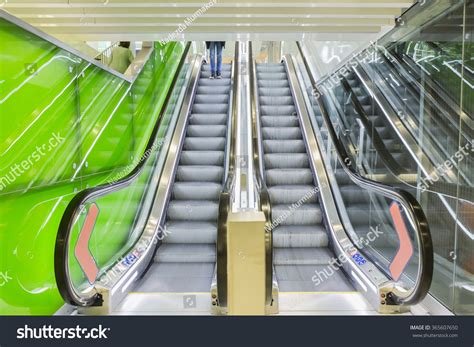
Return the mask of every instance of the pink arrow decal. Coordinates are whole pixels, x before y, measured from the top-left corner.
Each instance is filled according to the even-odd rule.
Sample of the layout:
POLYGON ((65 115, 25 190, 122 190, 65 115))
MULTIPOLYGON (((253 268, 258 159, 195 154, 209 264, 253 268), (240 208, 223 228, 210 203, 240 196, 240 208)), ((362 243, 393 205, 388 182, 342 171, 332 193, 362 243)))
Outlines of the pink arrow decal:
POLYGON ((96 263, 94 258, 91 253, 89 249, 89 243, 91 235, 95 225, 99 210, 95 203, 90 206, 90 207, 83 226, 80 232, 78 240, 75 249, 75 255, 77 260, 83 271, 87 277, 90 284, 94 283, 97 277, 99 270, 96 263))
POLYGON ((404 220, 399 206, 395 201, 390 207, 390 211, 395 227, 399 240, 399 248, 389 268, 393 279, 397 282, 400 277, 413 254, 413 248, 411 240, 404 220))

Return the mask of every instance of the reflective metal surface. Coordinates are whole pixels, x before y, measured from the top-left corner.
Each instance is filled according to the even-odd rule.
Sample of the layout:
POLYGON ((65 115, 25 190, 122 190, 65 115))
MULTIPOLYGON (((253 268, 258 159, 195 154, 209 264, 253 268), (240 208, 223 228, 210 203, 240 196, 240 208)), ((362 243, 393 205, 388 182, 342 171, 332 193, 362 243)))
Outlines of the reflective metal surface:
POLYGON ((216 248, 217 252, 216 275, 216 282, 211 290, 212 300, 212 305, 218 307, 218 313, 225 313, 227 306, 227 283, 228 279, 227 274, 227 222, 229 214, 231 211, 236 177, 235 173, 236 165, 236 160, 235 156, 238 109, 240 94, 240 81, 239 66, 240 46, 238 41, 235 45, 235 55, 232 68, 232 101, 230 106, 231 114, 230 126, 228 130, 228 137, 230 134, 230 140, 227 147, 227 154, 226 173, 224 187, 219 199, 219 208, 217 238, 216 248))
POLYGON ((272 305, 276 310, 278 299, 277 294, 279 289, 274 285, 273 252, 273 244, 271 208, 270 196, 265 181, 265 177, 263 167, 263 148, 259 111, 260 110, 258 93, 257 89, 256 64, 253 54, 253 49, 252 44, 250 41, 248 49, 249 55, 250 94, 251 106, 252 136, 252 144, 254 176, 254 180, 256 185, 258 201, 258 210, 264 213, 266 220, 265 230, 266 266, 265 282, 266 284, 266 304, 270 312, 272 305))

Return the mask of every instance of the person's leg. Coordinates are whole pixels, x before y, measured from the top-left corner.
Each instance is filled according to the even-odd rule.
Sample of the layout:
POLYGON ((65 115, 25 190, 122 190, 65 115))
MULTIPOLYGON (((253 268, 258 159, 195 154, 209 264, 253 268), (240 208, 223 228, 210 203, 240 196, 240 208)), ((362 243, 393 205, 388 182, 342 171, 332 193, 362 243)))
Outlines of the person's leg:
POLYGON ((218 77, 222 76, 221 75, 222 67, 222 52, 223 48, 221 43, 219 42, 216 43, 217 57, 217 63, 216 72, 218 77))
POLYGON ((215 59, 216 49, 216 44, 215 42, 211 42, 210 47, 210 55, 211 73, 211 78, 215 76, 216 72, 216 63, 215 59))

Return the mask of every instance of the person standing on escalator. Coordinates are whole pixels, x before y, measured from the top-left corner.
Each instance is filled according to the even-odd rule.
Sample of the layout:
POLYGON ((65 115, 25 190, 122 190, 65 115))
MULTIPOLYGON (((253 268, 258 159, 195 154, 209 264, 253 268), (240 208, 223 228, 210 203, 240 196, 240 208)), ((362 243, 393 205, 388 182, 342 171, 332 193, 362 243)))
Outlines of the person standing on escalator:
POLYGON ((225 47, 225 41, 216 42, 206 41, 206 47, 210 50, 210 54, 211 74, 210 79, 216 79, 214 78, 220 79, 222 78, 221 74, 222 70, 222 52, 225 47))
POLYGON ((132 52, 129 47, 130 47, 130 42, 126 41, 121 41, 119 46, 113 48, 110 59, 108 63, 109 67, 123 74, 128 68, 133 61, 134 57, 132 52))

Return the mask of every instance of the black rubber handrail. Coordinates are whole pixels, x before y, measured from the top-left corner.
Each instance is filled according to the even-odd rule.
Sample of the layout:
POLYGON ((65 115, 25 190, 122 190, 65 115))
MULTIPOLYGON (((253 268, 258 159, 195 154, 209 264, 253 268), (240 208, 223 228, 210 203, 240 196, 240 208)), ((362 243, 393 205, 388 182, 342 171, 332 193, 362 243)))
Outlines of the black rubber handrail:
POLYGON ((187 42, 180 61, 160 112, 159 118, 154 127, 142 157, 144 159, 138 163, 136 167, 126 176, 112 184, 105 183, 82 191, 75 195, 68 205, 61 219, 56 239, 54 259, 56 283, 59 291, 65 302, 72 305, 84 307, 91 306, 98 306, 102 304, 102 296, 98 293, 93 293, 88 297, 84 297, 77 293, 73 287, 70 280, 68 265, 69 260, 68 256, 70 233, 76 222, 76 217, 87 202, 118 191, 127 187, 136 181, 142 172, 149 159, 145 154, 150 152, 156 145, 158 140, 157 135, 162 123, 163 117, 167 109, 180 74, 191 46, 191 42, 187 42))
MULTIPOLYGON (((448 128, 451 129, 453 134, 456 134, 460 132, 459 123, 451 120, 448 117, 452 116, 454 120, 457 117, 458 113, 452 109, 452 105, 441 97, 436 98, 432 93, 439 96, 438 91, 436 91, 431 87, 427 85, 422 87, 418 81, 413 77, 413 82, 417 85, 418 91, 399 70, 395 65, 393 61, 382 52, 380 55, 384 61, 391 69, 394 72, 405 82, 409 89, 411 94, 419 100, 420 91, 423 88, 429 88, 426 92, 429 102, 438 108, 442 108, 444 112, 440 112, 443 116, 445 122, 449 124, 448 128), (446 112, 449 116, 446 117, 445 113, 446 112), (437 105, 439 103, 442 105, 437 105)), ((390 57, 401 65, 404 65, 413 71, 412 67, 401 59, 396 54, 390 57)), ((471 128, 466 123, 466 131, 472 134, 471 128)), ((438 117, 439 121, 443 121, 441 117, 438 117)), ((464 135, 464 137, 468 138, 469 134, 464 135)), ((407 56, 406 55, 407 59, 412 59, 407 56)), ((413 73, 418 74, 418 71, 413 73)), ((411 75, 408 71, 406 73, 411 75)))
MULTIPOLYGON (((415 283, 415 287, 407 297, 401 297, 394 293, 390 293, 387 297, 387 303, 401 305, 413 305, 421 301, 427 294, 431 285, 433 274, 433 247, 431 235, 427 219, 421 206, 412 194, 402 189, 371 180, 361 175, 353 164, 344 146, 338 138, 325 104, 319 98, 318 102, 324 122, 328 131, 329 138, 333 145, 340 163, 346 173, 351 179, 356 184, 360 187, 373 191, 378 194, 398 202, 405 208, 413 224, 415 235, 419 244, 419 248, 420 260, 418 277, 415 283)), ((308 61, 299 42, 297 42, 298 49, 302 57, 304 65, 316 95, 323 95, 319 90, 308 61)))
MULTIPOLYGON (((459 110, 462 109, 464 113, 468 114, 464 108, 464 105, 459 105, 459 101, 456 100, 453 96, 446 92, 437 80, 431 79, 432 83, 425 83, 425 88, 432 94, 439 96, 438 101, 446 105, 444 109, 449 109, 451 114, 458 114, 459 110)), ((408 68, 408 70, 412 71, 417 77, 421 77, 421 69, 413 59, 407 54, 403 53, 403 56, 399 53, 395 51, 391 52, 392 55, 398 63, 408 68)), ((472 133, 473 130, 469 124, 462 122, 468 130, 472 133)))

